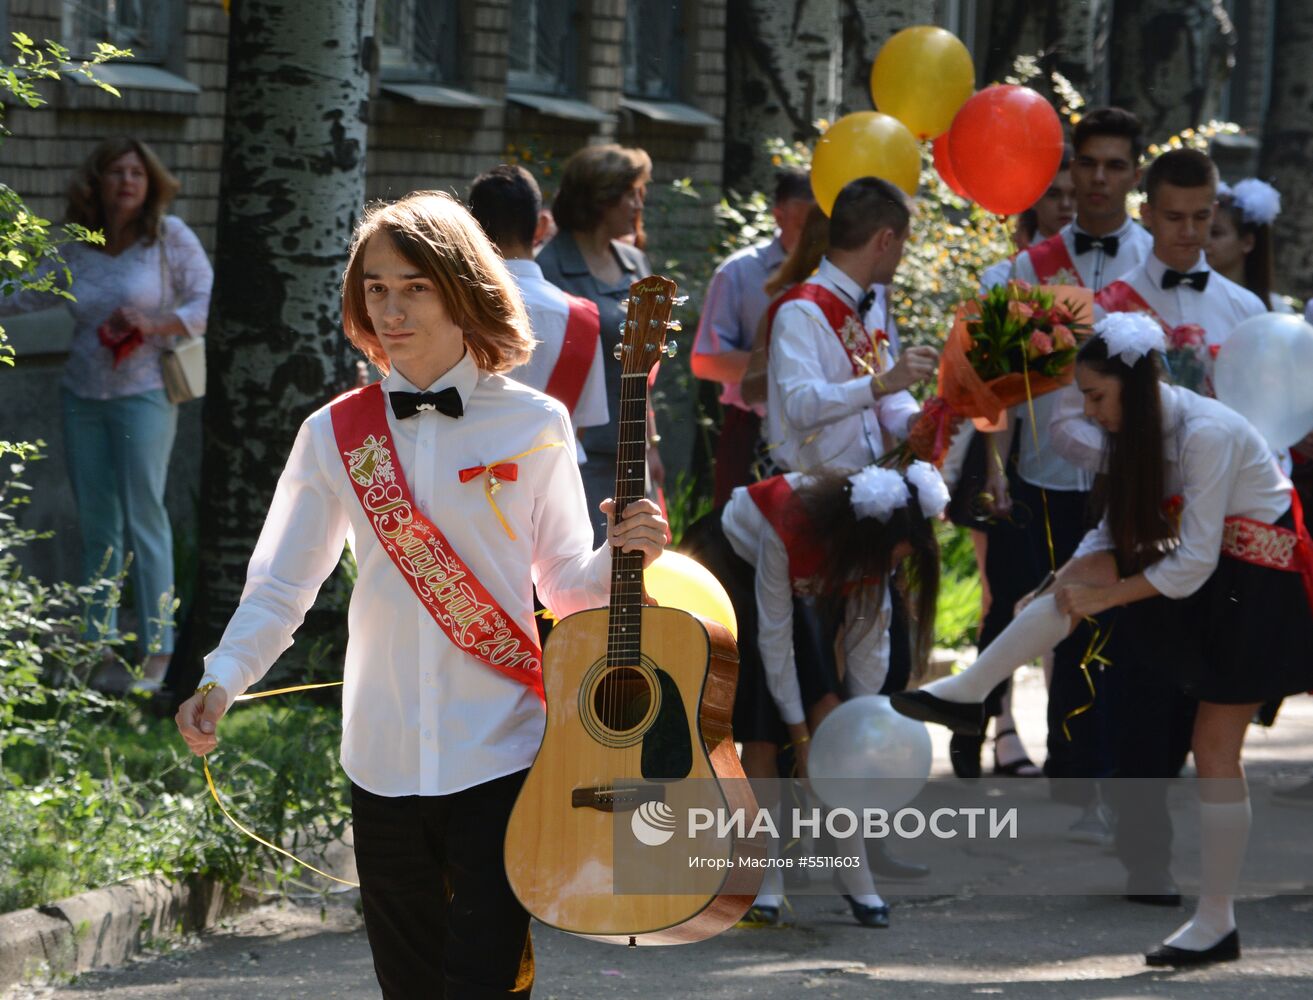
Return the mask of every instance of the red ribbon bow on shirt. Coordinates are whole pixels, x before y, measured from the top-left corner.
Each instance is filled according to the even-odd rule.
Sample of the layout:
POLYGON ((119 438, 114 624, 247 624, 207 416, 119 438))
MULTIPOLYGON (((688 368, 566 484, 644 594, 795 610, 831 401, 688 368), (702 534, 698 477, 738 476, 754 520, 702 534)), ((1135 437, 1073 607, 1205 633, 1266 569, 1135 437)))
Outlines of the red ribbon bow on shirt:
POLYGON ((1169 347, 1173 349, 1179 349, 1203 344, 1205 340, 1205 330, 1197 324, 1185 324, 1167 329, 1167 336, 1169 347))
POLYGON ((460 470, 459 475, 461 483, 466 483, 482 475, 487 472, 495 479, 510 481, 516 481, 518 476, 518 466, 514 463, 509 462, 486 466, 477 466, 460 470))
POLYGON ((144 336, 136 326, 126 326, 116 313, 98 328, 97 333, 99 341, 113 352, 113 367, 117 368, 120 363, 137 349, 144 341, 144 336))

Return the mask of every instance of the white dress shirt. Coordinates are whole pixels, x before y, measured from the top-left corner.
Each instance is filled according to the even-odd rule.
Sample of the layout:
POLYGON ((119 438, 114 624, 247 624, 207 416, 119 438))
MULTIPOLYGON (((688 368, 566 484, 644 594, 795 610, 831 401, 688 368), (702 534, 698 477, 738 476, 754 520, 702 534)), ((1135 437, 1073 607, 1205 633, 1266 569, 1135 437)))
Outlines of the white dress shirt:
MULTIPOLYGON (((1117 236, 1119 243, 1117 255, 1108 255, 1102 248, 1094 247, 1079 255, 1075 248, 1075 233, 1086 232, 1075 222, 1067 224, 1058 233, 1065 246, 1082 285, 1096 292, 1128 273, 1152 252, 1152 236, 1143 227, 1128 217, 1117 231, 1107 235, 1117 236)), ((1039 283, 1029 249, 1014 257, 1011 277, 1033 284, 1039 283)))
MULTIPOLYGON (((1272 525, 1290 509, 1291 481, 1280 471, 1265 440, 1243 417, 1217 401, 1176 386, 1160 383, 1163 417, 1165 498, 1180 496, 1183 502, 1178 544, 1168 555, 1144 571, 1147 579, 1161 594, 1177 600, 1193 594, 1208 580, 1218 564, 1225 518, 1237 515, 1272 525)), ((1084 537, 1072 558, 1115 548, 1105 518, 1084 537)))
MULTIPOLYGON (((1204 329, 1206 345, 1219 346, 1225 342, 1236 325, 1252 316, 1266 313, 1268 309, 1261 299, 1243 287, 1208 267, 1205 255, 1201 252, 1190 272, 1211 271, 1205 289, 1200 291, 1181 283, 1170 289, 1163 289, 1163 280, 1169 267, 1152 253, 1138 266, 1120 279, 1133 288, 1168 326, 1196 325, 1204 329)), ((1107 312, 1096 304, 1095 319, 1101 319, 1107 312)))
MULTIPOLYGON (((1064 412, 1062 396, 1076 390, 1069 387, 1034 399, 1034 425, 1021 427, 1017 471, 1026 482, 1046 489, 1068 491, 1088 491, 1092 484, 1092 475, 1087 469, 1068 460, 1061 451, 1051 445, 1052 427, 1060 412, 1064 412)), ((1079 255, 1075 249, 1075 233, 1081 228, 1074 222, 1062 228, 1059 234, 1076 268, 1076 275, 1082 285, 1096 292, 1135 270, 1152 250, 1152 238, 1146 230, 1128 218, 1115 234, 1119 240, 1118 253, 1110 256, 1097 246, 1079 255)), ((1019 254, 1014 258, 1011 278, 1034 283, 1038 280, 1028 251, 1019 254)), ((1030 423, 1029 405, 1022 403, 1009 410, 1014 417, 1030 423)))
MULTIPOLYGON (((793 589, 786 546, 744 487, 737 487, 722 511, 722 529, 737 555, 754 567, 758 620, 757 642, 769 690, 786 724, 799 724, 806 720, 797 674, 793 636, 793 589)), ((879 693, 887 676, 889 653, 890 598, 886 584, 882 605, 873 619, 869 619, 871 601, 850 598, 847 603, 844 634, 845 664, 844 684, 850 697, 879 693)), ((808 480, 801 473, 784 474, 793 489, 808 480)))
MULTIPOLYGON (((779 308, 772 325, 768 367, 767 444, 776 463, 787 470, 804 472, 825 469, 852 472, 864 467, 884 453, 881 426, 899 440, 906 437, 909 418, 920 410, 916 400, 905 391, 874 399, 871 391, 872 375, 854 376, 849 356, 817 304, 793 299, 779 308)), ((832 291, 856 310, 865 290, 825 258, 808 282, 832 291)))
MULTIPOLYGON (((448 794, 528 767, 544 735, 544 708, 534 691, 460 650, 437 625, 379 543, 347 476, 327 406, 310 415, 299 430, 251 561, 242 601, 205 667, 233 697, 259 681, 286 647, 348 541, 355 555, 359 573, 348 611, 349 639, 345 658, 341 763, 353 782, 381 796, 448 794)), ((387 426, 415 506, 437 526, 462 560, 527 636, 536 636, 532 588, 558 617, 606 603, 609 591, 609 549, 594 550, 569 421, 561 403, 499 375, 480 372, 469 354, 427 389, 457 388, 466 411, 458 420, 430 410, 399 421, 388 406, 387 426), (494 463, 548 442, 562 443, 517 460, 519 479, 504 482, 494 499, 518 538, 510 540, 489 504, 481 477, 461 484, 459 470, 494 463)), ((417 391, 394 369, 382 382, 383 391, 417 391)))
MULTIPOLYGON (((513 259, 504 261, 520 291, 528 312, 533 334, 538 341, 529 360, 506 375, 544 393, 560 356, 569 317, 569 305, 565 293, 545 279, 538 264, 533 260, 513 259)), ((571 419, 576 429, 608 424, 609 417, 602 361, 601 336, 596 339, 591 364, 571 419)), ((576 442, 576 457, 581 463, 585 460, 582 445, 576 442)))

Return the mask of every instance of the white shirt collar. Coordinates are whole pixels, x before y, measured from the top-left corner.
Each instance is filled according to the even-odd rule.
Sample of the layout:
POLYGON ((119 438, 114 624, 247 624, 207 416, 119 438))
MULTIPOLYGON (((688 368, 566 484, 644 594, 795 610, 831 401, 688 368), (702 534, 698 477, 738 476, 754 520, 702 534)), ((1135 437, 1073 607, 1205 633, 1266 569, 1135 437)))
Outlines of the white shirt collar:
POLYGON ((543 279, 542 269, 535 260, 525 259, 508 259, 503 261, 511 274, 517 278, 530 278, 543 279))
POLYGON ((859 305, 866 291, 848 275, 826 258, 822 258, 817 270, 817 277, 824 279, 836 287, 836 289, 850 299, 853 306, 859 305))
POLYGON ((440 376, 429 386, 424 388, 416 387, 394 367, 382 381, 382 387, 385 392, 399 391, 408 392, 435 392, 450 387, 456 387, 463 405, 468 406, 469 399, 478 381, 480 372, 471 352, 467 349, 460 360, 451 368, 440 376))
MULTIPOLYGON (((1154 253, 1152 252, 1146 256, 1144 263, 1145 271, 1152 283, 1153 287, 1161 289, 1164 275, 1170 268, 1154 253)), ((1201 251, 1194 265, 1188 269, 1190 273, 1209 270, 1205 253, 1201 251)))

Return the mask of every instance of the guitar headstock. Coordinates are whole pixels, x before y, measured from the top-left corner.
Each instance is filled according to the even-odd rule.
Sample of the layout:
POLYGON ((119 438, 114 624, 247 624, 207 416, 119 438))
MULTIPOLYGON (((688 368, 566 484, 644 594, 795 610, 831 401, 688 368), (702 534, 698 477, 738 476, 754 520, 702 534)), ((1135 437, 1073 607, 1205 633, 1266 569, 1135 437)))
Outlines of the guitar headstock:
POLYGON ((621 328, 622 338, 615 351, 616 358, 622 362, 623 376, 640 375, 645 377, 662 355, 673 358, 676 348, 675 342, 666 340, 667 330, 680 330, 680 324, 670 319, 673 306, 686 302, 686 297, 675 297, 679 287, 673 280, 660 276, 652 276, 635 281, 630 287, 626 318, 621 328))

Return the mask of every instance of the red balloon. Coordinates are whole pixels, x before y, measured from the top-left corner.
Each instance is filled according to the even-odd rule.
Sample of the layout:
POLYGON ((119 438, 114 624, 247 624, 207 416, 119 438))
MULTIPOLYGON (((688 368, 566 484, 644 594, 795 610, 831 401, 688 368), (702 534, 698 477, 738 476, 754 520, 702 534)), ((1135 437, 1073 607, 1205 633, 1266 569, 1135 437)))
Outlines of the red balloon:
POLYGON ((949 149, 949 133, 945 132, 935 139, 933 143, 933 161, 939 176, 948 187, 961 197, 969 197, 958 179, 954 171, 949 149))
POLYGON ((1060 167, 1064 138, 1059 116, 1043 97, 1029 88, 1013 85, 993 85, 968 98, 956 116, 948 134, 948 148, 955 175, 969 196, 987 210, 1000 215, 1017 214, 1031 207, 1046 191, 1060 167))

